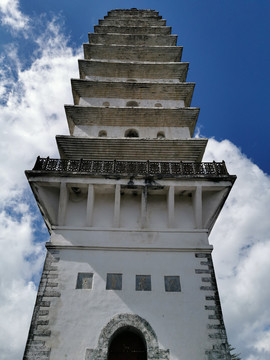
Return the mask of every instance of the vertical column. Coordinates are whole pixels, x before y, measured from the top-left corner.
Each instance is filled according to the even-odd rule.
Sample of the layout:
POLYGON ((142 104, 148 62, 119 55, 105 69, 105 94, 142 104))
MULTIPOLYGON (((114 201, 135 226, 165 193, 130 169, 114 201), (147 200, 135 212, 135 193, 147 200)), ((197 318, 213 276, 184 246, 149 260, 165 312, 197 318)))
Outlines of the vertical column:
POLYGON ((203 225, 202 224, 202 188, 201 186, 197 186, 197 188, 196 188, 193 200, 193 207, 195 223, 195 228, 200 229, 201 229, 203 225))
POLYGON ((141 228, 144 228, 146 226, 147 208, 147 186, 145 186, 142 188, 141 203, 141 228))
POLYGON ((175 208, 174 191, 174 186, 170 186, 168 191, 167 198, 168 219, 168 226, 169 228, 173 228, 175 225, 175 208))
POLYGON ((94 202, 94 186, 91 184, 89 184, 88 187, 87 208, 86 213, 86 225, 87 227, 91 227, 93 224, 93 220, 94 202))
POLYGON ((58 218, 57 220, 58 226, 63 226, 65 225, 66 207, 67 209, 68 195, 67 184, 63 182, 61 182, 60 187, 59 203, 58 210, 58 218))
POLYGON ((115 187, 115 197, 114 208, 114 212, 113 227, 118 228, 120 225, 120 184, 117 184, 115 187))

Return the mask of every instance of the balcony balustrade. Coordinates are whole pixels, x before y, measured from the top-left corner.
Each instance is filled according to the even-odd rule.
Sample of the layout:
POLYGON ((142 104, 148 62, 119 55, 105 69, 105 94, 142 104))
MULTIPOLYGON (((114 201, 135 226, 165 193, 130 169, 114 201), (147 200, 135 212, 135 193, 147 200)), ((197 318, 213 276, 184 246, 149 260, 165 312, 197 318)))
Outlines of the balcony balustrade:
POLYGON ((62 159, 42 158, 38 157, 34 166, 33 171, 45 172, 72 173, 81 173, 95 175, 110 175, 119 176, 123 175, 134 176, 163 176, 167 177, 184 176, 192 177, 196 176, 219 177, 230 176, 228 172, 224 161, 220 162, 190 162, 176 161, 172 162, 154 161, 135 161, 113 160, 94 160, 84 159, 76 160, 62 159))

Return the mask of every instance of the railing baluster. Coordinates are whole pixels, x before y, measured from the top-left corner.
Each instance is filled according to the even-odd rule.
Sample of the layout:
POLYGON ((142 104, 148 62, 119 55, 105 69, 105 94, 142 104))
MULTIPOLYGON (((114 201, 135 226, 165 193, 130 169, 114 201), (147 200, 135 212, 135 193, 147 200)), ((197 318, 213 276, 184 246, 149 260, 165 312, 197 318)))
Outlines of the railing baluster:
POLYGON ((224 161, 220 162, 207 162, 203 163, 189 162, 185 162, 181 161, 177 162, 171 162, 149 161, 151 160, 141 161, 107 160, 83 160, 83 157, 79 160, 59 159, 41 158, 38 156, 32 171, 38 171, 79 172, 98 173, 105 174, 110 173, 117 174, 126 173, 136 175, 147 175, 152 171, 152 175, 190 176, 214 176, 212 177, 221 176, 229 176, 226 166, 224 161))
POLYGON ((217 162, 213 161, 213 165, 215 170, 215 175, 219 174, 218 173, 216 163, 217 162))
POLYGON ((227 169, 224 159, 222 162, 222 166, 223 174, 225 175, 229 175, 227 169))
MULTIPOLYGON (((46 169, 50 159, 49 156, 46 158, 46 160, 44 164, 44 170, 48 170, 46 169)), ((42 168, 42 170, 43 170, 43 169, 42 168)))
POLYGON ((33 170, 39 170, 40 164, 41 163, 42 165, 41 161, 43 162, 43 160, 44 159, 40 160, 40 156, 38 156, 36 160, 35 164, 33 168, 33 170))

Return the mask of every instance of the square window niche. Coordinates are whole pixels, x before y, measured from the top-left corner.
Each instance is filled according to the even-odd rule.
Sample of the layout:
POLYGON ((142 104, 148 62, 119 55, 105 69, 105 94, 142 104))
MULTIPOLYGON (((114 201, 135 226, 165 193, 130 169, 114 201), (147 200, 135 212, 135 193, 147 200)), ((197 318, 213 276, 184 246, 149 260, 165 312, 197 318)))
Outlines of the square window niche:
POLYGON ((106 286, 106 290, 122 290, 122 274, 116 273, 108 273, 107 276, 106 286))
POLYGON ((76 289, 92 289, 93 277, 93 273, 78 273, 76 287, 76 289))
POLYGON ((164 276, 165 287, 165 291, 168 292, 180 292, 181 290, 180 281, 180 277, 178 276, 164 276))
POLYGON ((136 291, 151 291, 151 275, 136 275, 136 291))

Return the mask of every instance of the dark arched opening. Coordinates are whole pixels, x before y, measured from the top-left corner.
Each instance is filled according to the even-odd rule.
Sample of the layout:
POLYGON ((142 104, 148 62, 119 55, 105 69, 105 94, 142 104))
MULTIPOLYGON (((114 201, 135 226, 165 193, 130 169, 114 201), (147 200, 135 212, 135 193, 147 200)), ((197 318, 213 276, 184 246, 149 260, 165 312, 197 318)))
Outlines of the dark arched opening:
POLYGON ((121 330, 114 336, 109 346, 108 355, 108 360, 147 360, 147 350, 145 342, 142 336, 137 332, 130 329, 126 329, 122 331, 121 330))
POLYGON ((138 102, 134 101, 128 101, 126 104, 127 107, 138 107, 139 106, 138 102))
POLYGON ((160 131, 157 133, 157 138, 160 139, 164 139, 165 137, 165 136, 164 132, 160 131))
POLYGON ((100 130, 98 134, 99 137, 106 137, 107 136, 107 132, 104 130, 100 130))
POLYGON ((138 131, 134 129, 128 129, 127 131, 126 129, 125 136, 126 137, 132 138, 136 137, 139 137, 138 131))

